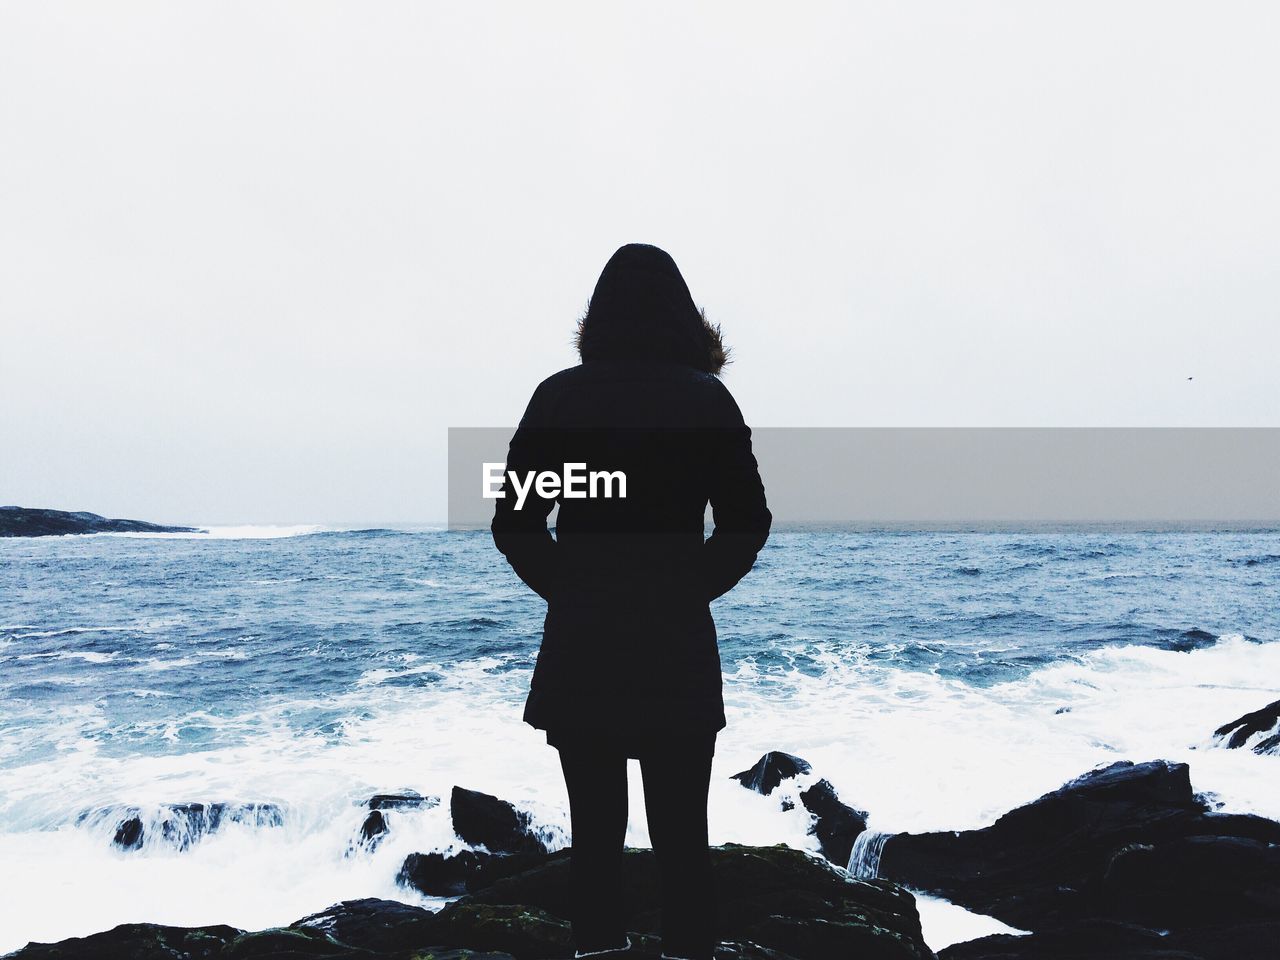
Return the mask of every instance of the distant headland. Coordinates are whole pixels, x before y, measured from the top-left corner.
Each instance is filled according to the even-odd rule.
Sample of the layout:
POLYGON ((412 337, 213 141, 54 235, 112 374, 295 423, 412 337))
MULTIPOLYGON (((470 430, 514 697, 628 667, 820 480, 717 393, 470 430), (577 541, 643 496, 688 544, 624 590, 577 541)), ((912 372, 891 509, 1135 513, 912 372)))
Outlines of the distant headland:
POLYGON ((108 518, 88 512, 71 512, 14 506, 0 506, 0 537, 28 537, 102 533, 195 533, 206 532, 201 528, 162 525, 138 520, 108 518))

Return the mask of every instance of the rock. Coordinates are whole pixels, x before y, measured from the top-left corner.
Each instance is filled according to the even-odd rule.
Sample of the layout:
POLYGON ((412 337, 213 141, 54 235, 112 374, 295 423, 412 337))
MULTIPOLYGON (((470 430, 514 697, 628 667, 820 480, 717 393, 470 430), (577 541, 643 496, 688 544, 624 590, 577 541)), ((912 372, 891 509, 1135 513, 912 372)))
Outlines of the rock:
POLYGON ((227 946, 218 956, 218 960, 308 960, 312 958, 367 958, 371 960, 380 955, 339 942, 319 930, 308 928, 276 928, 243 934, 227 946))
POLYGON ((1098 893, 1099 905, 1115 916, 1160 929, 1183 929, 1194 926, 1229 924, 1280 919, 1280 846, 1242 837, 1191 836, 1149 844, 1132 844, 1115 853, 1105 870, 1098 893))
POLYGON ((1211 841, 1229 838, 1266 844, 1280 843, 1280 824, 1259 817, 1215 814, 1192 793, 1187 765, 1156 761, 1140 764, 1122 762, 1089 773, 1031 803, 1007 813, 990 826, 979 830, 895 835, 887 840, 880 858, 880 875, 940 896, 1023 929, 1043 931, 1095 916, 1143 923, 1151 913, 1141 905, 1164 889, 1147 864, 1158 862, 1193 890, 1212 882, 1221 888, 1194 913, 1172 911, 1168 918, 1182 926, 1220 923, 1258 914, 1229 907, 1237 898, 1248 899, 1253 873, 1194 878, 1195 871, 1214 863, 1219 870, 1235 856, 1254 867, 1270 861, 1250 843, 1218 845, 1211 841), (1150 862, 1140 851, 1145 845, 1159 851, 1150 862), (1211 838, 1203 842, 1183 842, 1196 837, 1211 838))
MULTIPOLYGON (((476 906, 467 909, 457 908, 442 922, 434 913, 393 901, 371 899, 338 903, 325 911, 296 922, 293 926, 313 926, 339 941, 377 954, 436 960, 515 960, 511 952, 475 947, 479 943, 510 943, 519 958, 552 956, 566 960, 574 954, 568 943, 568 922, 537 909, 524 909, 518 905, 476 906), (424 946, 445 937, 472 943, 472 947, 424 946)), ((754 944, 725 943, 717 951, 717 960, 792 960, 796 959, 754 944)), ((661 952, 654 938, 636 936, 627 960, 657 960, 661 952)))
POLYGON ((937 960, 1204 960, 1197 955, 1174 948, 1159 933, 1136 926, 1107 921, 1086 921, 1069 927, 1025 936, 1004 934, 989 936, 950 946, 939 952, 937 960))
POLYGON ((92 513, 63 511, 13 506, 0 506, 0 537, 27 537, 116 532, 173 533, 200 533, 208 532, 200 528, 161 525, 142 521, 106 518, 92 513))
POLYGON ((824 778, 806 790, 800 792, 800 799, 804 807, 816 818, 809 831, 818 838, 821 851, 826 858, 841 867, 848 867, 854 843, 858 835, 866 829, 867 813, 853 808, 841 802, 832 784, 824 778))
POLYGON ((83 812, 76 819, 77 824, 101 824, 114 822, 112 842, 119 850, 134 851, 140 849, 147 843, 161 843, 184 852, 209 834, 213 834, 229 823, 245 824, 257 828, 272 828, 284 825, 283 810, 273 803, 239 803, 217 802, 208 804, 195 802, 168 804, 145 812, 138 807, 103 807, 83 812))
POLYGON ((371 811, 416 809, 430 809, 439 805, 440 799, 434 796, 426 797, 414 791, 406 791, 401 793, 389 794, 378 794, 371 797, 366 801, 366 807, 371 811))
POLYGON ((1207 927, 1178 931, 1167 936, 1172 946, 1204 960, 1275 960, 1277 953, 1276 945, 1280 943, 1280 918, 1267 921, 1219 927, 1207 927))
POLYGON ((389 900, 369 898, 334 904, 325 910, 294 922, 290 928, 316 930, 339 942, 368 951, 385 953, 414 950, 433 943, 435 913, 416 906, 389 900))
POLYGON ((143 839, 143 827, 140 817, 136 815, 132 815, 119 823, 114 833, 113 842, 117 847, 126 850, 135 850, 141 848, 143 839))
POLYGON ((221 957, 225 946, 244 933, 240 930, 225 925, 193 929, 142 923, 131 923, 117 926, 107 931, 80 938, 72 938, 53 944, 32 943, 20 950, 7 956, 7 960, 127 960, 198 960, 221 957))
POLYGON ((524 960, 548 960, 574 956, 569 921, 549 914, 537 908, 515 905, 474 903, 461 900, 451 904, 439 913, 432 933, 437 939, 474 949, 503 951, 524 960))
POLYGON ((783 752, 771 751, 762 756, 753 767, 731 776, 746 788, 765 795, 770 795, 782 781, 811 772, 811 764, 800 758, 783 752))
POLYGON ((425 797, 411 790, 401 793, 387 794, 375 794, 364 803, 369 811, 347 851, 348 857, 360 849, 371 852, 377 848, 383 838, 390 830, 390 824, 386 813, 422 809, 429 809, 439 805, 439 797, 425 797))
POLYGON ((485 847, 488 852, 496 854, 546 854, 547 847, 530 829, 531 818, 526 812, 516 810, 510 803, 490 795, 454 786, 451 795, 450 810, 454 831, 466 843, 485 847))
POLYGON ((1275 944, 1280 943, 1280 921, 1209 928, 1180 932, 1162 932, 1108 920, 1086 920, 1069 926, 1026 935, 995 935, 953 945, 939 952, 939 960, 1275 960, 1275 944))
POLYGON ((1213 734, 1216 739, 1226 739, 1225 746, 1230 749, 1236 749, 1245 745, 1249 739, 1258 734, 1268 734, 1252 746, 1253 751, 1260 754, 1280 755, 1280 699, 1258 710, 1247 714, 1218 728, 1213 734))
MULTIPOLYGON (((814 855, 780 845, 770 848, 729 845, 711 848, 718 896, 720 935, 740 957, 749 943, 797 960, 821 960, 841 956, 856 956, 864 960, 927 960, 933 956, 922 939, 914 898, 906 891, 886 881, 859 881, 814 855)), ((569 916, 568 855, 563 850, 549 857, 544 865, 498 881, 447 906, 439 916, 450 925, 446 942, 505 949, 519 957, 551 955, 538 952, 558 944, 554 919, 569 916), (471 939, 471 927, 484 923, 527 932, 533 942, 533 953, 514 940, 471 939), (504 908, 515 913, 490 914, 478 909, 482 906, 504 908)), ((633 941, 647 943, 658 934, 660 903, 658 872, 652 851, 629 849, 624 856, 624 904, 633 941)))
MULTIPOLYGON (((227 926, 188 930, 139 924, 55 945, 31 945, 13 956, 24 960, 238 960, 336 957, 372 960, 548 960, 573 956, 568 917, 568 857, 564 851, 546 857, 531 869, 496 880, 435 913, 399 902, 371 899, 339 903, 284 928, 247 933, 227 926)), ((912 894, 885 881, 862 882, 809 853, 788 848, 728 846, 712 848, 723 942, 716 952, 717 960, 818 960, 855 956, 862 960, 933 960, 922 938, 912 894)), ((624 866, 626 911, 635 960, 657 960, 660 952, 658 870, 651 850, 628 850, 624 866)))
POLYGON ((389 830, 385 817, 381 810, 373 810, 366 817, 362 824, 358 835, 357 844, 367 850, 371 851, 375 849, 382 838, 389 830))
POLYGON ((528 854, 494 855, 478 851, 465 850, 449 856, 438 853, 413 853, 406 858, 397 877, 397 882, 429 896, 447 897, 457 896, 480 889, 499 879, 539 866, 546 861, 546 855, 528 854))

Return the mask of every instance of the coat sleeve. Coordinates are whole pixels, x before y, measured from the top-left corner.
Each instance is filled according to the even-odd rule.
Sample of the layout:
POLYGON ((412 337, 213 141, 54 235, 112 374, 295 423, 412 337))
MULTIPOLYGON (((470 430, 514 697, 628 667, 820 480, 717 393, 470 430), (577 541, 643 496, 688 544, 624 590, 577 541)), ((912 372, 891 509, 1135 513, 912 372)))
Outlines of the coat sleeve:
POLYGON ((536 485, 531 486, 521 509, 516 509, 517 498, 508 476, 513 471, 522 478, 548 469, 559 473, 557 431, 547 425, 547 391, 541 386, 535 393, 509 445, 503 482, 500 488, 504 495, 496 499, 491 531, 496 546, 522 581, 545 599, 550 599, 560 579, 561 564, 558 546, 547 526, 547 518, 558 500, 537 496, 536 485))
POLYGON ((751 442, 751 431, 745 424, 736 403, 725 390, 729 408, 726 426, 717 429, 710 468, 711 484, 709 493, 714 529, 703 545, 703 587, 708 600, 713 600, 732 589, 751 569, 768 536, 772 520, 751 442))

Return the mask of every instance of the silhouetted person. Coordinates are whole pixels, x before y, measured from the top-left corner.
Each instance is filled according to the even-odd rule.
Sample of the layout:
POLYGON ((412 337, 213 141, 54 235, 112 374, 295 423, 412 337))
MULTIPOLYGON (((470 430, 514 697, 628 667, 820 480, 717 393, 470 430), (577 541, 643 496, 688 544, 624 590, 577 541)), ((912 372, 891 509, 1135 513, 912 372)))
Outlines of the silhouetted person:
POLYGON ((572 924, 577 956, 605 955, 628 947, 620 875, 627 818, 627 757, 639 758, 650 834, 662 878, 662 947, 666 957, 709 960, 717 943, 715 895, 708 848, 707 795, 716 735, 725 725, 719 652, 709 604, 749 572, 772 524, 747 427, 733 398, 716 376, 726 359, 718 329, 704 320, 671 256, 656 247, 631 243, 612 255, 598 281, 578 330, 579 364, 540 383, 510 444, 506 469, 521 476, 574 463, 626 475, 626 496, 550 497, 531 492, 520 510, 509 481, 491 524, 495 542, 522 580, 548 601, 543 639, 523 717, 559 749, 570 804, 572 924), (715 531, 704 540, 704 514, 710 502, 715 531), (559 510, 553 539, 546 520, 558 502, 559 510))

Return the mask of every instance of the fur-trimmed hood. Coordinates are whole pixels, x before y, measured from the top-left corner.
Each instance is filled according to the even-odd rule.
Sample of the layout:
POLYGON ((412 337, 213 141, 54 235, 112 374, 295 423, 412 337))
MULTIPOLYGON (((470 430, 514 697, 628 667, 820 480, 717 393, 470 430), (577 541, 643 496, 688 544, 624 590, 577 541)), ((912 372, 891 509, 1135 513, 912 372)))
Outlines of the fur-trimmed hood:
POLYGON ((695 305, 685 281, 671 256, 656 246, 644 244, 627 244, 617 250, 606 264, 576 330, 576 344, 581 360, 643 359, 685 364, 716 375, 729 360, 729 350, 723 343, 719 326, 708 321, 703 310, 695 305))

